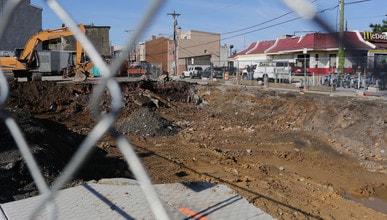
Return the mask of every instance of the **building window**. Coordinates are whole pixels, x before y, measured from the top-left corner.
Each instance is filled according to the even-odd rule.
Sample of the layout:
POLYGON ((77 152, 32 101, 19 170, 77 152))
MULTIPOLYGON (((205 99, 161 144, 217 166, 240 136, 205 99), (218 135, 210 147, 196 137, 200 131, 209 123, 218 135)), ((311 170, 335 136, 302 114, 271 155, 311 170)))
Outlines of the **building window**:
POLYGON ((306 68, 310 68, 309 64, 310 59, 310 55, 308 54, 303 54, 301 55, 297 55, 296 64, 296 66, 303 69, 306 68))
POLYGON ((329 54, 329 68, 335 68, 337 67, 336 58, 336 54, 329 54))

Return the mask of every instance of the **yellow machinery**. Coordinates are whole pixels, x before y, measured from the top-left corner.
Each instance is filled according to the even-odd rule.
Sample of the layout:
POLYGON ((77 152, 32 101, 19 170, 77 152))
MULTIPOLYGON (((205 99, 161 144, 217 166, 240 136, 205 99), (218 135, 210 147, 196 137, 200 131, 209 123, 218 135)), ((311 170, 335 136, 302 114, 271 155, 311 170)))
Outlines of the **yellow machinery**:
MULTIPOLYGON (((62 37, 71 36, 74 34, 68 28, 64 26, 64 27, 48 30, 43 31, 36 34, 29 38, 25 46, 19 54, 16 50, 16 57, 0 57, 0 67, 5 71, 12 71, 15 78, 23 77, 27 77, 28 81, 35 80, 40 80, 41 78, 40 74, 36 71, 39 66, 39 60, 37 52, 34 48, 40 43, 47 40, 56 39, 62 37)), ((86 80, 88 74, 87 71, 92 68, 93 64, 92 62, 87 61, 86 56, 79 42, 77 41, 75 58, 72 58, 73 60, 66 70, 66 75, 70 76, 74 76, 74 81, 82 81, 86 80)), ((82 24, 78 26, 84 34, 86 30, 85 27, 82 24)))

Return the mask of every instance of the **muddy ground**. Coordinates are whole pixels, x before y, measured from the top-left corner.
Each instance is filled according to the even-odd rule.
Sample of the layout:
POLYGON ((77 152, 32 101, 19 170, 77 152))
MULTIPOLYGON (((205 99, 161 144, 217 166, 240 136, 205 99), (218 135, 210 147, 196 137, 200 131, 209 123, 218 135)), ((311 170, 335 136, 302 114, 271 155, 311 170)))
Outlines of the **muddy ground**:
MULTIPOLYGON (((121 83, 124 105, 115 127, 133 143, 151 178, 154 183, 171 183, 193 181, 204 181, 228 185, 256 206, 278 219, 387 219, 387 134, 387 103, 381 99, 364 97, 332 96, 328 94, 304 93, 264 88, 217 84, 201 85, 178 82, 160 83, 142 81, 121 83), (365 201, 374 202, 371 209, 364 205, 365 201), (352 200, 367 198, 362 204, 352 200)), ((67 84, 48 82, 12 82, 11 93, 4 111, 12 115, 22 129, 47 181, 53 182, 80 143, 95 125, 95 121, 90 112, 89 98, 93 88, 93 84, 67 84)), ((6 127, 1 122, 0 149, 0 199, 2 203, 36 195, 36 189, 6 127)), ((133 178, 111 135, 107 135, 99 141, 94 152, 68 186, 76 185, 88 180, 117 177, 133 178)), ((106 95, 100 102, 100 109, 104 112, 109 112, 110 98, 106 95)))

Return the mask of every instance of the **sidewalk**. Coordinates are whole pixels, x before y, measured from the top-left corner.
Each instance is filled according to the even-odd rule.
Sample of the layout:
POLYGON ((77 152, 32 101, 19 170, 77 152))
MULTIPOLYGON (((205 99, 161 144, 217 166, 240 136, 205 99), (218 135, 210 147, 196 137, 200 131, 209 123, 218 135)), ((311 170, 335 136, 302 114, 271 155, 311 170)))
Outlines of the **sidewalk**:
POLYGON ((339 96, 349 96, 358 97, 373 98, 382 99, 387 101, 387 90, 381 90, 377 91, 370 89, 371 90, 367 90, 363 88, 359 90, 357 89, 352 88, 348 88, 338 87, 333 90, 321 91, 313 91, 311 90, 307 92, 314 92, 323 94, 327 94, 339 96))
POLYGON ((363 88, 359 90, 352 88, 345 88, 340 87, 336 88, 336 93, 341 94, 351 95, 360 96, 373 96, 387 99, 387 90, 377 90, 369 89, 367 90, 363 88))
MULTIPOLYGON (((103 179, 98 182, 92 181, 79 186, 61 190, 57 192, 54 200, 56 207, 56 218, 59 219, 130 219, 157 219, 146 199, 139 183, 135 180, 119 178, 103 179)), ((202 182, 190 182, 184 183, 158 184, 154 185, 159 197, 171 219, 219 219, 226 220, 243 219, 272 220, 274 218, 260 209, 254 206, 233 190, 225 185, 202 182)), ((40 195, 4 204, 0 204, 0 219, 29 219, 36 206, 43 201, 44 196, 40 195)), ((39 212, 38 219, 48 219, 50 215, 47 209, 43 209, 39 212)))
MULTIPOLYGON (((311 86, 306 90, 302 90, 298 87, 297 87, 295 83, 290 84, 288 83, 276 83, 270 82, 266 88, 273 89, 287 90, 294 91, 303 91, 312 93, 329 94, 333 95, 352 96, 363 97, 361 96, 368 97, 373 97, 382 99, 387 100, 387 90, 378 90, 373 88, 367 89, 361 88, 363 89, 358 90, 354 88, 350 88, 336 87, 336 88, 325 86, 311 86)), ((233 80, 227 80, 229 81, 221 80, 215 80, 218 82, 231 85, 239 85, 250 86, 265 87, 256 80, 239 80, 241 81, 233 80)))

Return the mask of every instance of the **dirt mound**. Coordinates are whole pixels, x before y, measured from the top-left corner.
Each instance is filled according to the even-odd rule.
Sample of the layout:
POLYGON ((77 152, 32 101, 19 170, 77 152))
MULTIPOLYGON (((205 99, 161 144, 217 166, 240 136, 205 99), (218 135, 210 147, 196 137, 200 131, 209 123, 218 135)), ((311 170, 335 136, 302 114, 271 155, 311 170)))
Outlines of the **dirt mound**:
MULTIPOLYGON (((120 83, 123 97, 122 111, 115 126, 130 139, 154 183, 169 183, 199 181, 227 184, 258 207, 279 219, 331 219, 359 218, 385 219, 386 215, 349 200, 350 196, 364 199, 371 197, 386 200, 387 184, 386 142, 387 118, 386 101, 361 97, 332 96, 314 93, 304 93, 257 87, 224 85, 216 83, 201 86, 184 82, 164 82, 139 81, 120 83)), ((30 82, 12 84, 8 104, 9 110, 24 132, 28 142, 35 155, 48 182, 52 182, 74 153, 77 147, 95 125, 95 121, 90 112, 89 97, 95 85, 88 83, 75 84, 71 83, 30 82)), ((1 201, 9 201, 36 193, 36 189, 30 178, 26 178, 28 172, 6 127, 1 125, 0 182, 2 190, 1 201)), ((69 185, 92 179, 115 177, 132 177, 113 138, 107 134, 96 146, 96 150, 69 185)), ((97 105, 103 114, 110 111, 109 92, 105 92, 97 105)))
MULTIPOLYGON (((23 83, 13 82, 10 84, 11 92, 7 104, 6 114, 10 114, 20 127, 47 183, 51 184, 61 173, 76 151, 78 147, 95 123, 90 111, 90 93, 95 85, 86 83, 78 84, 68 84, 49 82, 33 82, 23 83)), ((161 94, 165 105, 161 102, 159 106, 164 106, 174 100, 184 101, 188 97, 189 85, 180 84, 176 87, 172 85, 157 84, 147 81, 142 81, 122 85, 124 98, 129 99, 124 101, 123 114, 129 117, 123 117, 118 127, 123 133, 144 136, 154 136, 173 135, 178 133, 179 127, 153 111, 156 107, 149 97, 144 95, 146 91, 152 91, 161 94)), ((16 145, 10 132, 4 123, 0 120, 0 141, 2 145, 0 149, 0 184, 2 189, 0 193, 0 203, 16 200, 34 195, 38 193, 29 171, 16 145)), ((131 178, 132 176, 124 160, 116 157, 106 156, 110 153, 106 149, 112 148, 112 144, 101 140, 91 156, 87 160, 76 176, 67 186, 73 186, 88 180, 115 177, 122 177, 131 178)), ((99 104, 101 112, 109 112, 110 98, 106 92, 99 104)))
POLYGON ((117 130, 125 134, 134 135, 138 135, 146 137, 149 136, 163 136, 174 135, 178 133, 180 129, 179 127, 166 119, 155 113, 154 110, 147 108, 140 108, 133 113, 127 118, 117 123, 117 130))

